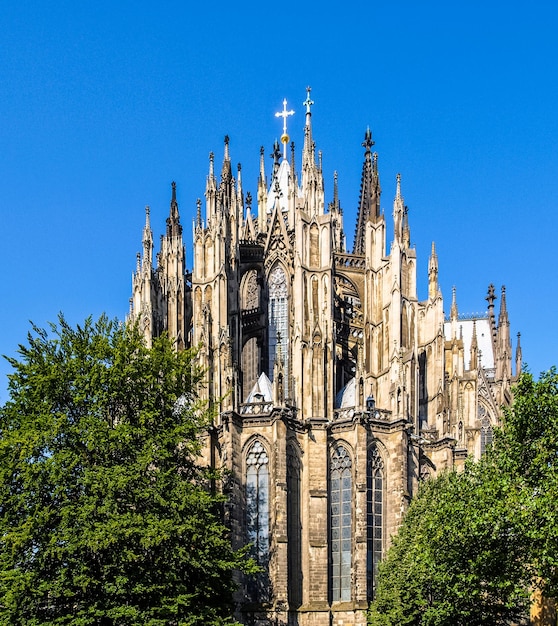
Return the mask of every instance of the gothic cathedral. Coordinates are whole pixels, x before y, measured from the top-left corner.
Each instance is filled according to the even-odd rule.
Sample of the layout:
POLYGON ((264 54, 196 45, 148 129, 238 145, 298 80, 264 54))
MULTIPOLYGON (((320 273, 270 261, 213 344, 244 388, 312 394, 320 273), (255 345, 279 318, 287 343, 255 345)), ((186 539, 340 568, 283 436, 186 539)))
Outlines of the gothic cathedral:
MULTIPOLYGON (((314 143, 310 93, 307 89, 301 170, 297 172, 294 143, 289 144, 286 101, 278 117, 283 117, 283 136, 274 146, 272 171, 267 175, 261 148, 256 203, 242 188, 240 165, 234 177, 227 140, 219 179, 215 173, 214 157, 211 153, 205 192, 205 217, 198 199, 193 232, 193 270, 188 272, 174 182, 166 231, 154 264, 149 208, 133 281, 130 316, 140 321, 147 341, 165 330, 176 339, 178 349, 200 345, 199 357, 207 372, 206 399, 219 404, 218 416, 207 437, 204 462, 227 469, 225 488, 230 498, 225 514, 237 547, 248 542, 263 571, 255 579, 239 580, 238 619, 248 625, 341 626, 366 624, 366 609, 374 591, 377 567, 420 481, 443 469, 461 465, 467 455, 481 455, 499 421, 500 407, 511 401, 512 349, 504 286, 496 316, 494 286, 489 286, 485 316, 459 316, 454 289, 449 315, 445 318, 434 243, 428 263, 428 293, 425 301, 417 298, 416 251, 411 245, 408 214, 397 175, 393 208, 393 241, 386 247, 386 219, 380 208, 378 158, 369 129, 365 134, 360 197, 352 252, 347 250, 335 175, 332 200, 326 204, 320 156, 314 143)), ((521 351, 518 339, 515 357, 515 377, 521 371, 521 351)))

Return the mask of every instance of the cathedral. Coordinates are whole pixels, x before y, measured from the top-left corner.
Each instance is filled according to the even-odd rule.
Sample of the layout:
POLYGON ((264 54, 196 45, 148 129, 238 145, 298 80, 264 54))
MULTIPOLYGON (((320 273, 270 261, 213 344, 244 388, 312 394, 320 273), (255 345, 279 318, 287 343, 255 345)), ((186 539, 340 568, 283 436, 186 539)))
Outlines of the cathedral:
POLYGON ((494 286, 488 286, 486 315, 459 315, 454 288, 447 315, 438 281, 438 257, 433 243, 428 262, 428 294, 420 301, 417 292, 417 252, 411 244, 409 216, 397 174, 389 246, 381 198, 378 158, 370 130, 364 134, 361 185, 352 250, 348 251, 335 174, 332 197, 326 202, 321 161, 313 136, 312 102, 308 88, 304 108, 304 141, 299 157, 287 133, 287 102, 277 114, 284 134, 274 143, 271 168, 267 170, 262 146, 255 197, 244 191, 240 166, 233 172, 227 136, 219 175, 211 152, 205 188, 205 208, 199 199, 193 216, 192 269, 186 267, 183 231, 173 182, 169 216, 156 258, 148 207, 142 245, 133 277, 129 317, 139 320, 147 341, 166 330, 176 341, 178 349, 199 346, 199 361, 207 373, 202 393, 216 409, 216 418, 205 439, 203 462, 226 470, 222 487, 229 497, 225 512, 235 547, 248 543, 262 571, 255 578, 238 580, 237 619, 247 625, 318 626, 365 625, 368 604, 373 596, 378 566, 421 480, 446 468, 459 467, 467 456, 479 457, 492 439, 492 428, 499 423, 501 407, 511 401, 511 385, 521 370, 519 334, 514 359, 504 286, 497 298, 494 286))

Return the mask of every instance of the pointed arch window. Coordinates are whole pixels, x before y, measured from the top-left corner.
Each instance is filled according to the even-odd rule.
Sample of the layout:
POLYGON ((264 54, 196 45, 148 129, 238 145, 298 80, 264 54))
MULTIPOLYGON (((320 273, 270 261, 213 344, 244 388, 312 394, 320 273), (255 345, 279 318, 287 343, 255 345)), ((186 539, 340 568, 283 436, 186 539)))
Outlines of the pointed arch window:
POLYGON ((488 417, 485 415, 481 421, 481 434, 480 432, 481 439, 480 443, 481 449, 481 455, 484 455, 486 451, 493 441, 493 431, 491 423, 488 417))
POLYGON ((369 601, 374 597, 378 568, 383 555, 384 525, 385 518, 384 511, 385 500, 384 493, 384 467, 382 459, 376 446, 369 448, 367 459, 367 595, 369 601))
POLYGON ((246 519, 247 539, 252 545, 252 555, 259 565, 266 566, 269 558, 269 460, 266 450, 260 441, 255 441, 249 449, 246 459, 246 519))
POLYGON ((301 552, 302 548, 301 507, 300 477, 301 471, 301 465, 299 456, 293 445, 289 444, 287 448, 287 522, 288 548, 288 600, 291 608, 300 606, 302 602, 302 575, 301 552))
POLYGON ((288 293, 286 276, 284 271, 280 266, 276 266, 270 273, 268 282, 269 292, 269 334, 268 341, 269 349, 268 376, 272 381, 275 361, 278 356, 282 359, 285 375, 285 396, 288 392, 289 351, 288 346, 289 337, 288 328, 288 318, 287 301, 288 293))
POLYGON ((333 450, 330 467, 330 517, 329 521, 330 531, 330 591, 331 601, 347 601, 351 600, 352 530, 352 462, 347 450, 344 446, 340 445, 333 450))

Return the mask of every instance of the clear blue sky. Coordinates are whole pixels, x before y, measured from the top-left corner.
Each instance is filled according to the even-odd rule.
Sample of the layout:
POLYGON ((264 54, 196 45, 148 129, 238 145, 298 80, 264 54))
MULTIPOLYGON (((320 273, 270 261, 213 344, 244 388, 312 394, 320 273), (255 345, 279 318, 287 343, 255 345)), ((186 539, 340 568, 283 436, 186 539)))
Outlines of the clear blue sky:
MULTIPOLYGON (((331 5, 313 0, 299 3, 205 2, 92 2, 4 0, 0 5, 0 253, 3 265, 0 353, 13 355, 33 322, 43 327, 61 311, 72 324, 105 312, 112 317, 126 317, 136 253, 140 248, 145 204, 150 204, 156 241, 164 229, 174 179, 188 246, 197 197, 203 197, 210 150, 220 168, 224 134, 230 135, 231 161, 243 163, 243 188, 255 196, 260 144, 269 155, 282 123, 274 117, 285 97, 297 113, 288 121, 292 139, 301 147, 305 88, 312 85, 314 138, 323 155, 327 201, 331 200, 333 172, 337 170, 346 231, 352 240, 359 190, 364 132, 369 125, 376 143, 389 237, 396 175, 399 171, 419 262, 419 299, 425 299, 428 256, 432 241, 436 241, 446 313, 454 284, 460 313, 485 311, 487 284, 506 285, 512 336, 521 331, 524 360, 536 375, 558 362, 555 268, 558 197, 558 5, 554 2, 390 2, 360 1, 331 5)), ((5 401, 7 363, 0 363, 0 401, 5 401)))

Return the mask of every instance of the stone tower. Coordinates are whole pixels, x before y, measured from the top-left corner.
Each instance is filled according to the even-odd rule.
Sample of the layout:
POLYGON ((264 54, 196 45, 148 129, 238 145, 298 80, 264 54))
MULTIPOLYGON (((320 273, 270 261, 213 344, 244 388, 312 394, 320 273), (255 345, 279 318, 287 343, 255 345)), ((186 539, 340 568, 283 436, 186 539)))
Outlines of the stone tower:
MULTIPOLYGON (((326 204, 321 159, 313 139, 311 89, 307 90, 300 173, 295 168, 295 147, 287 133, 288 107, 277 114, 283 121, 282 143, 274 142, 272 171, 266 172, 262 147, 256 199, 243 191, 240 164, 233 176, 227 136, 219 178, 211 153, 205 191, 205 219, 198 200, 193 233, 193 270, 188 275, 174 183, 166 233, 154 269, 152 259, 153 239, 147 210, 142 249, 133 278, 131 316, 140 319, 147 341, 165 329, 177 340, 178 348, 201 345, 200 358, 207 371, 206 398, 219 405, 218 416, 206 439, 204 462, 227 469, 225 488, 231 498, 226 514, 237 547, 249 542, 263 572, 253 580, 239 580, 238 617, 245 624, 310 626, 365 625, 367 606, 374 592, 377 567, 421 479, 483 452, 499 419, 501 405, 510 402, 510 386, 513 381, 511 343, 504 287, 498 320, 494 313, 495 287, 489 286, 487 315, 472 317, 458 315, 455 289, 447 320, 438 280, 438 260, 433 243, 428 264, 428 293, 425 300, 417 299, 416 250, 412 247, 408 213, 397 174, 393 207, 393 239, 387 250, 385 217, 380 207, 381 191, 377 155, 370 130, 365 132, 360 196, 353 249, 347 252, 335 174, 332 200, 326 204)), ((522 366, 519 341, 516 356, 516 375, 522 366)))

